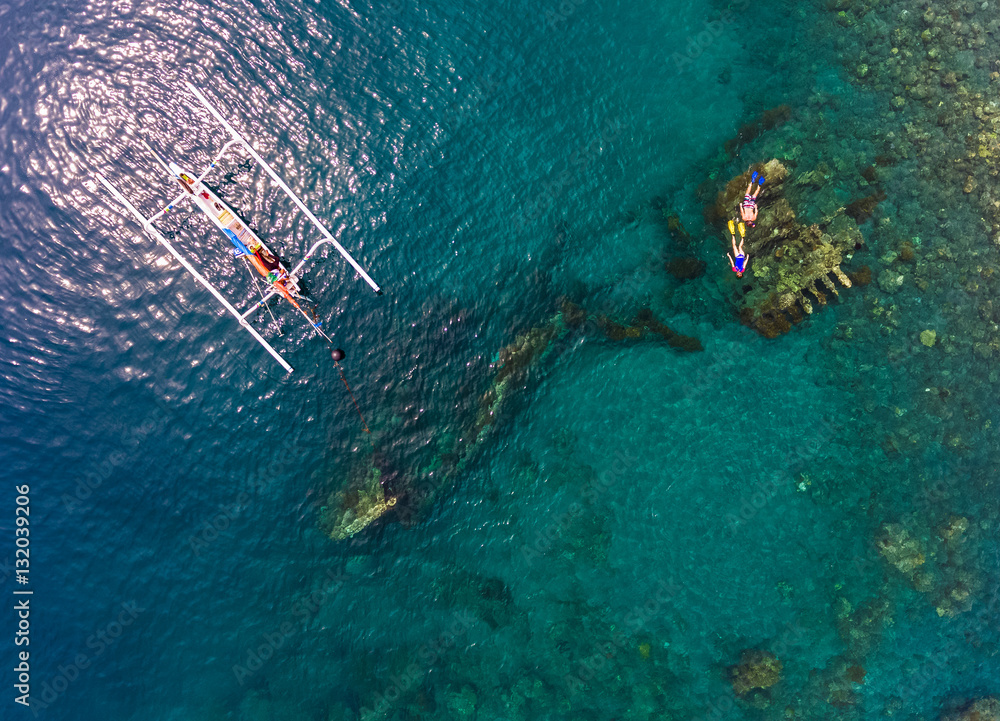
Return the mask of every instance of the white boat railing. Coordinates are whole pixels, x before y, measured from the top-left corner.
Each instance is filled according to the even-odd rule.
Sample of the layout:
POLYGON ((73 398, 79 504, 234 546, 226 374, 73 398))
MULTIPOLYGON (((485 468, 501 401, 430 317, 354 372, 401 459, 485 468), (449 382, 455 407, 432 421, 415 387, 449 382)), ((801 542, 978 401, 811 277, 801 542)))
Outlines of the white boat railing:
POLYGON ((239 142, 247 151, 268 173, 275 182, 290 198, 325 237, 325 242, 331 243, 375 292, 381 294, 381 289, 369 275, 351 255, 334 237, 326 227, 291 189, 284 181, 257 152, 253 147, 221 114, 199 89, 190 82, 185 82, 188 88, 231 135, 234 142, 239 142))
MULTIPOLYGON (((137 220, 145 233, 162 245, 238 322, 288 373, 294 370, 271 345, 248 322, 247 318, 279 293, 275 285, 247 310, 241 313, 183 256, 177 251, 167 239, 153 224, 182 201, 190 197, 202 204, 191 192, 182 192, 156 213, 147 218, 101 174, 95 171, 94 176, 137 220)), ((294 283, 307 263, 314 258, 317 251, 325 244, 332 244, 355 270, 376 293, 382 294, 381 288, 253 147, 221 114, 200 90, 188 81, 186 86, 231 136, 197 180, 202 181, 232 146, 240 144, 261 166, 322 234, 323 238, 314 244, 288 275, 294 283)), ((175 164, 167 162, 143 139, 143 144, 168 173, 179 178, 183 171, 175 164)), ((320 328, 320 323, 289 297, 296 309, 310 324, 315 332, 332 344, 331 338, 320 328)), ((245 224, 240 224, 237 231, 232 231, 240 241, 253 234, 245 224)), ((217 216, 207 213, 220 227, 224 227, 223 221, 217 216)))
MULTIPOLYGON (((124 207, 128 209, 141 225, 144 231, 156 240, 200 283, 234 316, 242 327, 277 360, 287 372, 292 372, 293 368, 281 356, 250 324, 246 319, 246 314, 242 314, 199 272, 187 261, 153 225, 151 220, 144 217, 100 172, 95 172, 96 178, 124 207)), ((253 310, 260 306, 254 305, 253 310)))

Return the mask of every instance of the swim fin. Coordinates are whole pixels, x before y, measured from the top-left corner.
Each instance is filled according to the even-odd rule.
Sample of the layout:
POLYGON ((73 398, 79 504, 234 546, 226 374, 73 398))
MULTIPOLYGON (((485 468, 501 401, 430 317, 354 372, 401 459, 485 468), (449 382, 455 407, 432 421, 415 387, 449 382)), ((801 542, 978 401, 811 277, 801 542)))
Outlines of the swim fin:
POLYGON ((755 171, 754 171, 751 176, 750 183, 751 185, 756 182, 758 181, 759 172, 755 171))
POLYGON ((734 237, 736 232, 734 222, 733 220, 728 220, 728 224, 729 231, 734 237))
POLYGON ((738 225, 739 232, 741 239, 741 240, 745 239, 746 231, 745 224, 741 221, 738 225))
POLYGON ((765 181, 765 177, 762 175, 760 175, 757 181, 759 187, 762 188, 764 185, 765 181))

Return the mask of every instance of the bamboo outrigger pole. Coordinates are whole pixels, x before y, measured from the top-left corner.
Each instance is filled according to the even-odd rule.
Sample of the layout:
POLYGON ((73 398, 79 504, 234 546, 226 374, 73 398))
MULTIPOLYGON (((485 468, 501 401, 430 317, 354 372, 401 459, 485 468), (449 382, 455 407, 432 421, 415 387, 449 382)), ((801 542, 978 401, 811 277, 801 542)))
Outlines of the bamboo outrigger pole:
POLYGON ((279 187, 284 191, 325 237, 326 241, 332 243, 340 253, 375 292, 381 294, 382 290, 350 254, 334 237, 326 227, 309 209, 287 185, 283 180, 264 160, 244 137, 234 129, 231 125, 209 101, 201 91, 189 81, 186 82, 187 87, 222 125, 228 131, 235 141, 239 142, 256 161, 264 168, 279 187))
POLYGON ((292 372, 293 368, 280 355, 249 323, 231 303, 203 276, 182 256, 152 224, 150 220, 146 218, 102 175, 95 171, 95 175, 99 182, 125 207, 134 215, 141 225, 144 231, 160 243, 190 273, 233 315, 244 329, 254 337, 287 372, 292 372))

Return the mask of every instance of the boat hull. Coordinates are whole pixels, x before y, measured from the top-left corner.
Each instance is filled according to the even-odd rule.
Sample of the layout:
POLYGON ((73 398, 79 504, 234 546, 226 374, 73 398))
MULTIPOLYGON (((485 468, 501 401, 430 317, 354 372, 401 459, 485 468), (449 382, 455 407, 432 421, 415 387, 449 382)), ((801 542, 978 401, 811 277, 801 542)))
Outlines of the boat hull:
POLYGON ((191 195, 196 205, 223 233, 231 242, 239 255, 246 256, 255 269, 268 283, 272 289, 298 307, 295 298, 302 298, 301 291, 297 279, 289 274, 288 270, 263 242, 236 214, 233 209, 196 176, 172 162, 168 166, 179 182, 191 195))

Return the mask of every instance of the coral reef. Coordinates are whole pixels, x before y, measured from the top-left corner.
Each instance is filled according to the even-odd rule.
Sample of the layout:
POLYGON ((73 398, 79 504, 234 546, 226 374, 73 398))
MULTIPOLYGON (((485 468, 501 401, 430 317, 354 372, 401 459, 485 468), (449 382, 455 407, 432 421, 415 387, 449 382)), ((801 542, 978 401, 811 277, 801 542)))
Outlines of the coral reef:
POLYGON ((702 260, 696 257, 687 256, 672 258, 666 262, 665 267, 668 272, 674 277, 680 280, 691 280, 701 277, 705 272, 707 264, 702 260))
POLYGON ((946 561, 941 565, 941 577, 936 590, 935 608, 939 616, 952 617, 971 609, 974 594, 981 589, 982 583, 977 573, 970 569, 971 561, 964 547, 970 528, 970 523, 966 517, 952 515, 938 528, 937 535, 941 540, 946 561))
POLYGON ((964 708, 954 713, 942 716, 942 721, 1000 721, 1000 700, 994 697, 985 697, 974 701, 964 708))
POLYGON ((680 246, 687 246, 691 244, 692 238, 684 226, 676 212, 670 211, 671 212, 664 211, 666 222, 668 232, 675 243, 680 246))
POLYGON ((800 698, 808 701, 807 707, 826 705, 838 710, 836 718, 841 719, 845 718, 845 711, 859 703, 859 695, 856 690, 857 685, 863 684, 867 672, 861 665, 855 664, 840 656, 833 656, 823 668, 811 670, 807 684, 800 698))
POLYGON ((445 706, 448 712, 449 717, 457 721, 468 721, 476 717, 476 711, 478 704, 478 698, 474 689, 467 685, 456 691, 450 691, 445 694, 445 706))
POLYGON ((747 649, 742 652, 740 662, 728 669, 728 676, 735 694, 740 698, 758 707, 764 707, 770 704, 771 698, 769 689, 780 681, 783 668, 782 662, 772 653, 757 649, 747 649))
POLYGON ((792 110, 790 106, 783 104, 764 111, 755 119, 743 125, 738 131, 736 137, 726 142, 725 151, 731 157, 735 157, 742 146, 752 141, 765 132, 779 127, 791 118, 792 110))
POLYGON ((835 606, 837 631, 845 645, 847 657, 855 663, 860 663, 878 646, 885 626, 894 622, 889 603, 885 598, 876 597, 866 601, 855 609, 846 598, 839 598, 835 606))
POLYGON ((877 545, 880 552, 885 559, 918 588, 926 588, 928 581, 927 577, 919 572, 926 560, 925 550, 922 543, 911 535, 901 524, 891 523, 883 526, 881 535, 877 538, 877 545))
POLYGON ((878 548, 883 557, 911 582, 916 589, 926 594, 933 602, 938 616, 953 617, 971 609, 974 594, 980 589, 982 583, 978 574, 969 569, 970 561, 965 547, 970 529, 968 518, 953 515, 937 528, 936 534, 925 542, 916 538, 900 523, 885 524, 876 542, 878 548))

